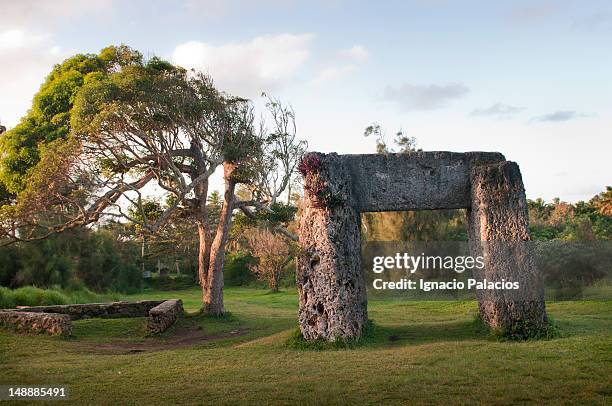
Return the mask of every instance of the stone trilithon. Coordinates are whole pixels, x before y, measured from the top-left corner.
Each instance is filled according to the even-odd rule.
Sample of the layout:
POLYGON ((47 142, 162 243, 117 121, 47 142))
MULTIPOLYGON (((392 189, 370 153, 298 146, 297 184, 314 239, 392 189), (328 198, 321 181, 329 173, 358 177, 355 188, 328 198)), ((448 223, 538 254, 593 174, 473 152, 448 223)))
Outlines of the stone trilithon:
POLYGON ((477 152, 460 153, 446 152, 416 152, 409 154, 346 155, 313 153, 306 154, 299 167, 304 177, 305 205, 300 224, 300 240, 301 251, 298 261, 297 283, 299 294, 299 323, 303 336, 309 340, 359 339, 368 318, 365 280, 361 260, 360 212, 441 209, 467 209, 469 243, 472 254, 484 256, 485 267, 475 277, 495 282, 502 279, 520 281, 520 292, 506 293, 502 290, 478 291, 480 317, 486 324, 502 331, 524 326, 543 327, 547 324, 542 284, 530 251, 527 205, 520 171, 516 163, 507 161, 501 153, 477 152))

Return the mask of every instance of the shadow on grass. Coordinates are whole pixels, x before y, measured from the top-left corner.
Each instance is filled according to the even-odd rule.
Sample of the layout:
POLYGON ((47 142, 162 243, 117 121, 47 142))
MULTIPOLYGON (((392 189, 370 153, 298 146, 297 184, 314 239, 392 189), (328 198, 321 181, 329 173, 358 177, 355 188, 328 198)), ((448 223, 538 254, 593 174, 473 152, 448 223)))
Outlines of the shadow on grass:
POLYGON ((370 347, 368 348, 429 344, 441 342, 453 342, 471 340, 504 341, 517 341, 548 340, 562 337, 556 323, 550 318, 548 327, 531 335, 527 335, 523 330, 506 333, 501 333, 488 327, 476 316, 473 320, 451 321, 432 323, 419 323, 410 325, 396 326, 380 325, 370 320, 364 328, 363 336, 358 340, 337 340, 333 342, 329 342, 322 340, 305 340, 298 327, 285 343, 288 348, 303 350, 322 350, 349 349, 361 347, 370 347))
POLYGON ((181 347, 193 346, 202 347, 226 347, 273 335, 287 330, 294 326, 296 322, 293 318, 282 319, 259 316, 228 313, 221 316, 213 316, 204 314, 200 312, 184 313, 168 330, 160 334, 151 335, 146 332, 146 318, 116 318, 112 319, 96 318, 80 320, 75 322, 73 337, 68 338, 77 345, 89 343, 126 346, 130 344, 139 345, 148 345, 158 350, 166 344, 168 349, 177 348, 177 343, 181 343, 181 347))
POLYGON ((475 320, 459 321, 454 322, 420 323, 411 325, 393 326, 381 325, 370 320, 365 328, 362 337, 358 340, 337 340, 333 342, 328 342, 321 340, 308 341, 304 339, 298 327, 287 341, 286 346, 293 349, 308 350, 348 349, 362 347, 382 347, 426 344, 439 342, 460 341, 479 339, 486 339, 490 337, 489 331, 480 323, 475 320))
POLYGON ((423 344, 450 341, 460 341, 478 339, 485 339, 490 335, 485 327, 475 321, 466 320, 468 321, 461 321, 430 323, 422 323, 410 325, 394 326, 387 326, 375 325, 374 330, 372 344, 423 344))

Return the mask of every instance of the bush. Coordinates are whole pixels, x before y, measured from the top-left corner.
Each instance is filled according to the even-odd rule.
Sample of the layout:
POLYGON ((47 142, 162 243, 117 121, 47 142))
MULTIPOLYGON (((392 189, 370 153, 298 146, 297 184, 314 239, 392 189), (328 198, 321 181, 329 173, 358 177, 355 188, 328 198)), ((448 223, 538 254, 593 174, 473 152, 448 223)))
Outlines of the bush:
POLYGON ((224 281, 227 286, 242 286, 250 284, 256 281, 256 277, 249 268, 249 265, 253 263, 254 260, 250 253, 240 251, 236 252, 233 252, 226 254, 223 272, 224 272, 224 281))
POLYGON ((0 286, 0 309, 5 308, 13 308, 17 305, 16 304, 13 291, 5 287, 0 286))
POLYGON ((52 287, 57 286, 64 288, 75 285, 84 286, 99 292, 110 290, 131 293, 139 289, 142 282, 142 275, 136 264, 138 263, 138 248, 134 242, 122 240, 112 230, 102 229, 95 231, 83 229, 74 229, 50 237, 43 240, 0 247, 0 285, 13 288, 24 286, 52 287))
POLYGON ((46 305, 67 304, 70 302, 69 298, 60 292, 52 289, 42 289, 30 286, 19 288, 13 291, 15 301, 17 306, 37 306, 46 305))
POLYGON ((49 287, 55 285, 63 286, 70 278, 73 271, 71 256, 70 238, 75 237, 71 235, 59 235, 40 241, 33 242, 22 245, 21 251, 19 257, 19 269, 14 279, 16 286, 32 285, 49 287))
POLYGON ((195 279, 190 275, 179 275, 175 276, 163 276, 155 277, 145 280, 144 284, 147 287, 156 290, 168 291, 169 290, 175 290, 188 289, 196 286, 195 279))
POLYGON ((536 259, 538 267, 543 274, 546 286, 557 290, 556 295, 557 300, 576 298, 580 298, 584 287, 588 286, 610 274, 609 258, 611 253, 609 244, 603 243, 582 243, 559 240, 536 242, 536 259))
POLYGON ((14 245, 0 247, 0 286, 14 286, 15 281, 15 277, 19 268, 19 254, 18 247, 14 245))
POLYGON ((142 275, 136 265, 136 250, 128 244, 124 248, 108 230, 101 230, 90 235, 82 244, 81 252, 76 271, 76 275, 88 287, 96 291, 101 292, 110 289, 114 291, 131 292, 141 287, 142 275))
POLYGON ((31 286, 27 286, 12 290, 4 287, 0 287, 0 308, 13 308, 17 306, 36 306, 57 305, 79 303, 106 302, 114 299, 114 297, 109 297, 105 295, 99 295, 85 288, 79 290, 75 290, 43 289, 31 286))

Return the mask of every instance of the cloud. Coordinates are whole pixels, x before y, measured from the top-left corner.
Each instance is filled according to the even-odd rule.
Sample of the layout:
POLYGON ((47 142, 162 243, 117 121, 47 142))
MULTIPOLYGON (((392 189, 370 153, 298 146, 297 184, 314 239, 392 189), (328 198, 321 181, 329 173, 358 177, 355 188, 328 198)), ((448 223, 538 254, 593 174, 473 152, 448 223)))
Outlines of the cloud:
POLYGON ((112 7, 113 0, 57 0, 51 1, 29 0, 20 0, 16 1, 6 0, 0 0, 0 4, 2 11, 2 23, 3 27, 12 27, 35 26, 39 27, 42 25, 56 24, 63 20, 85 14, 98 15, 102 12, 110 10, 112 7))
POLYGON ((366 48, 361 45, 355 45, 350 48, 339 51, 333 60, 332 64, 320 70, 312 83, 317 84, 330 81, 339 80, 348 76, 355 71, 356 71, 359 65, 367 61, 369 54, 366 48))
POLYGON ((343 78, 347 76, 355 70, 357 66, 351 65, 346 65, 342 66, 334 66, 327 68, 321 70, 317 75, 313 82, 318 83, 329 81, 338 80, 343 78))
POLYGON ((28 32, 23 29, 9 29, 0 33, 0 50, 4 52, 8 52, 34 46, 48 39, 49 36, 28 32))
POLYGON ((0 120, 5 125, 11 127, 15 125, 20 117, 30 108, 31 99, 54 64, 59 62, 66 57, 62 49, 53 43, 48 35, 33 32, 23 29, 10 29, 0 32, 0 52, 2 59, 9 63, 0 63, 0 89, 2 89, 2 96, 0 100, 0 120))
POLYGON ((534 1, 527 6, 517 7, 512 10, 510 16, 511 21, 518 23, 526 23, 539 21, 548 18, 555 14, 557 10, 551 2, 534 1))
POLYGON ((52 34, 55 29, 69 21, 74 22, 85 21, 84 15, 89 19, 103 15, 113 9, 113 0, 56 0, 52 1, 24 0, 15 1, 0 0, 1 19, 0 32, 0 53, 2 61, 0 65, 0 88, 2 92, 0 99, 0 119, 4 125, 12 128, 31 106, 31 99, 54 65, 68 56, 66 52, 54 42, 52 34))
POLYGON ((522 107, 513 106, 501 103, 496 103, 486 108, 478 108, 473 110, 469 115, 475 117, 493 117, 499 119, 506 119, 511 117, 527 109, 522 107))
POLYGON ((222 89, 236 95, 248 97, 258 96, 263 91, 274 91, 288 84, 295 76, 310 56, 310 45, 315 35, 309 34, 294 35, 288 34, 257 36, 250 41, 241 43, 230 43, 222 45, 213 45, 205 42, 193 41, 178 45, 174 50, 171 58, 173 62, 179 65, 204 71, 212 75, 217 85, 222 89))
POLYGON ((573 110, 562 110, 556 111, 551 113, 538 116, 531 118, 530 122, 560 122, 569 121, 574 119, 588 116, 585 114, 579 113, 573 110))
POLYGON ((355 45, 350 48, 340 51, 340 55, 349 59, 359 62, 363 62, 367 60, 369 56, 369 54, 367 50, 364 46, 360 45, 355 45))
POLYGON ((575 30, 592 31, 603 30, 612 28, 612 13, 601 11, 603 12, 597 12, 582 18, 576 19, 574 22, 573 27, 575 30))
POLYGON ((458 83, 451 83, 444 85, 431 84, 429 85, 416 85, 405 83, 396 88, 389 86, 384 90, 383 99, 398 102, 401 109, 405 111, 420 110, 430 110, 444 107, 449 101, 463 97, 470 91, 465 85, 458 83))

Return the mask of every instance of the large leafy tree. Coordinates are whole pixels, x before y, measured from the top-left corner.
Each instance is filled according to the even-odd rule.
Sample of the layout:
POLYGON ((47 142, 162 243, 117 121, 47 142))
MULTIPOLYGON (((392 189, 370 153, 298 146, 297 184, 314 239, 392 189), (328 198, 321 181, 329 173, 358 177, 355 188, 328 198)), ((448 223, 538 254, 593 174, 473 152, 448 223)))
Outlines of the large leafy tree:
MULTIPOLYGON (((69 120, 64 118, 64 133, 47 142, 39 141, 36 147, 39 152, 38 162, 24 173, 28 187, 10 189, 16 194, 16 203, 3 210, 2 228, 14 240, 43 238, 52 233, 110 218, 125 218, 150 233, 157 233, 175 217, 189 218, 196 224, 199 239, 198 260, 198 273, 203 292, 204 311, 213 314, 223 314, 223 266, 225 247, 234 209, 238 208, 252 215, 250 208, 269 211, 274 199, 237 202, 235 191, 237 183, 248 183, 260 178, 261 167, 257 165, 270 150, 265 146, 281 137, 290 137, 285 132, 272 129, 272 138, 262 124, 256 128, 252 104, 247 100, 230 96, 217 90, 210 77, 200 73, 187 71, 157 58, 144 61, 140 54, 127 48, 114 49, 119 62, 88 74, 65 108, 69 120), (224 186, 221 208, 214 225, 210 221, 208 199, 209 178, 220 166, 223 170, 224 186), (153 188, 167 195, 168 205, 153 216, 148 213, 147 200, 144 195, 144 188, 153 188)), ((288 166, 266 166, 266 171, 289 171, 289 179, 296 164, 291 161, 288 166)), ((284 191, 281 186, 273 191, 275 198, 284 191)), ((284 160, 281 153, 272 160, 284 160)), ((289 160, 299 159, 294 153, 289 160)))
POLYGON ((7 203, 26 187, 28 176, 41 158, 45 146, 57 140, 66 140, 70 131, 70 113, 78 92, 83 85, 100 74, 105 74, 141 60, 141 55, 125 46, 104 48, 99 54, 78 54, 55 66, 33 99, 32 107, 16 126, 8 131, 0 137, 0 199, 0 203, 7 203))

